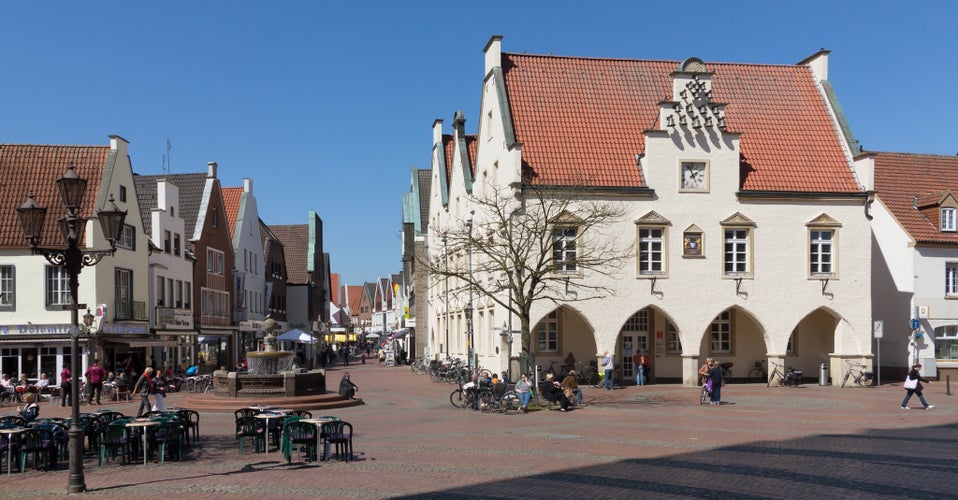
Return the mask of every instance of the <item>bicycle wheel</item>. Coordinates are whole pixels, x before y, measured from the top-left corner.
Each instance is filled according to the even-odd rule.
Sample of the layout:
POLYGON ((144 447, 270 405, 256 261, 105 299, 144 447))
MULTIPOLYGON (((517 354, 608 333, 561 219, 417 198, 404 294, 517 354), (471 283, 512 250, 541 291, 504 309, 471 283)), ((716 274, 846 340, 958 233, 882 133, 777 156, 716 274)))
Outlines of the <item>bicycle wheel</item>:
POLYGON ((848 373, 847 371, 843 379, 841 387, 844 388, 846 385, 851 374, 850 370, 848 373))
POLYGON ((772 387, 773 383, 777 382, 781 385, 781 382, 776 380, 780 377, 780 375, 777 369, 776 371, 772 373, 768 380, 767 385, 767 387, 772 387))
POLYGON ((869 387, 873 385, 872 380, 868 378, 864 372, 862 372, 859 377, 856 378, 856 381, 860 387, 869 387))
POLYGON ((521 401, 518 396, 513 390, 508 390, 501 398, 499 403, 502 411, 507 414, 513 414, 518 412, 521 405, 521 401))
POLYGON ((703 383, 702 389, 700 395, 700 405, 703 405, 710 400, 710 395, 706 386, 703 383))
POLYGON ((757 368, 754 368, 749 371, 748 378, 751 381, 757 382, 762 380, 764 375, 763 371, 757 368))
POLYGON ((457 408, 463 408, 466 403, 466 397, 464 393, 461 389, 457 389, 450 394, 450 401, 453 406, 457 408))
POLYGON ((490 411, 495 410, 495 399, 491 391, 486 390, 482 390, 479 394, 479 409, 482 411, 490 411))

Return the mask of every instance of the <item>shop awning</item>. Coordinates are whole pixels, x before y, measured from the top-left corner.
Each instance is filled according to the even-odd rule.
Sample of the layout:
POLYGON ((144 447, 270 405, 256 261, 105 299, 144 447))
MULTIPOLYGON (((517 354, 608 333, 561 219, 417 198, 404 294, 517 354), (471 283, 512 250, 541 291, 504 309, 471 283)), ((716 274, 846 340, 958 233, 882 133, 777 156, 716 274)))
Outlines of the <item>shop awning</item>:
POLYGON ((122 343, 134 348, 143 347, 154 347, 177 346, 177 340, 155 339, 138 339, 116 338, 108 339, 108 341, 116 343, 122 343))

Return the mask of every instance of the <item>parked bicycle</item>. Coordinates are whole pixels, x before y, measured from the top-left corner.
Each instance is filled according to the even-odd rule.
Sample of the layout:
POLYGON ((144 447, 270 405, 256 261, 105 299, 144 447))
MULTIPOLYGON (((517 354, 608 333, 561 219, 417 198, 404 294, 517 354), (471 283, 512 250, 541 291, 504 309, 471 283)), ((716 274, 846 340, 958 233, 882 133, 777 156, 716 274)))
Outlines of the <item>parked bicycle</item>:
POLYGON ((751 368, 748 374, 748 379, 753 382, 768 381, 768 375, 765 369, 763 364, 764 360, 762 361, 755 361, 753 368, 751 368))
POLYGON ((874 372, 866 371, 867 365, 846 360, 847 369, 842 382, 842 387, 845 387, 851 378, 853 384, 854 383, 862 387, 873 387, 875 382, 874 372))
POLYGON ((521 403, 519 397, 512 387, 506 386, 498 395, 493 388, 479 390, 479 407, 481 411, 488 412, 494 411, 509 414, 518 413, 521 403))
POLYGON ((792 387, 796 387, 801 384, 803 376, 803 371, 790 367, 785 368, 784 365, 772 362, 774 369, 769 378, 767 383, 767 387, 771 387, 773 385, 792 387))

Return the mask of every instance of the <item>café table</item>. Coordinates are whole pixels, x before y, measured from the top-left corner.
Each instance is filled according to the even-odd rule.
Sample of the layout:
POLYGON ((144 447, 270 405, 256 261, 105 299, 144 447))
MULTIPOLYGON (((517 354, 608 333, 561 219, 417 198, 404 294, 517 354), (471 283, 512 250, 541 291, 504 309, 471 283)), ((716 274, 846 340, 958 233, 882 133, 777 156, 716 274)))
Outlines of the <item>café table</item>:
POLYGON ((159 421, 147 419, 138 419, 125 423, 125 428, 142 428, 143 459, 143 464, 147 465, 148 451, 147 428, 160 425, 159 421))
POLYGON ((254 416, 254 418, 261 419, 265 420, 264 441, 265 454, 268 456, 269 446, 269 438, 270 420, 276 418, 281 418, 286 416, 286 412, 271 411, 269 412, 264 412, 254 416))
POLYGON ((8 445, 7 449, 8 475, 10 475, 11 471, 11 457, 13 453, 12 450, 12 438, 14 434, 18 434, 23 432, 28 429, 25 427, 16 427, 12 428, 0 429, 0 434, 6 435, 8 445))
MULTIPOLYGON (((319 417, 317 418, 303 419, 299 421, 316 425, 319 433, 318 436, 322 436, 322 427, 324 424, 336 421, 334 418, 327 418, 319 417)), ((329 458, 330 444, 328 439, 323 438, 323 460, 328 462, 329 458)))

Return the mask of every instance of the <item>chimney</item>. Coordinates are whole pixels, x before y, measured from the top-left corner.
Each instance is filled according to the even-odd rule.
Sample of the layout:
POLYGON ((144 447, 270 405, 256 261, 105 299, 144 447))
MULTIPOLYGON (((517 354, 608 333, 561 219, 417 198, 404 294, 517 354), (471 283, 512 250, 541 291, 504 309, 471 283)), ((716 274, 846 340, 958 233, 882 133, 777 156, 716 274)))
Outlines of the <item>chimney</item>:
POLYGON ((443 121, 440 119, 436 119, 433 124, 433 146, 442 144, 442 129, 443 121))
POLYGON ((208 178, 216 178, 217 176, 217 163, 215 162, 208 162, 208 178))
POLYGON ((248 178, 244 178, 243 183, 243 188, 244 192, 252 194, 253 190, 253 183, 252 179, 248 178))
POLYGON ((485 70, 484 75, 488 75, 492 70, 493 68, 501 66, 501 45, 502 35, 493 35, 487 43, 483 50, 485 55, 485 70))
POLYGON ((123 138, 117 135, 110 135, 110 144, 111 150, 116 151, 119 156, 126 156, 128 153, 128 146, 129 142, 123 138))

